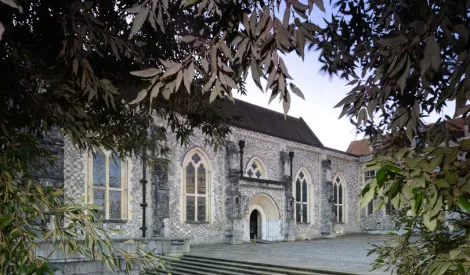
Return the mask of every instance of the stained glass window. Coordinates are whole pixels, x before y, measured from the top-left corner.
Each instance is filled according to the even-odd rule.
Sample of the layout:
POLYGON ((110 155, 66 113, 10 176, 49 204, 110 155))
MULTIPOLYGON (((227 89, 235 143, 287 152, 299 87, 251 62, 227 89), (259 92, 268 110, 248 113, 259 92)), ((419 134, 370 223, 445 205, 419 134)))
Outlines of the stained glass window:
POLYGON ((206 192, 206 172, 204 167, 203 164, 201 164, 198 169, 197 174, 197 184, 198 194, 205 194, 206 192))
POLYGON ((185 167, 185 211, 186 213, 185 220, 189 222, 204 222, 208 220, 207 214, 208 202, 208 178, 207 161, 203 156, 205 155, 200 152, 193 152, 186 157, 184 162, 186 166, 185 167))
POLYGON ((100 186, 104 187, 106 182, 106 159, 105 155, 100 152, 96 152, 94 161, 93 162, 93 186, 100 186))
POLYGON ((195 171, 194 167, 192 163, 189 163, 187 167, 186 168, 186 193, 190 194, 194 194, 195 192, 195 171))
POLYGON ((344 223, 344 197, 343 182, 341 177, 337 176, 335 179, 334 184, 334 189, 333 187, 334 193, 334 201, 336 212, 336 222, 339 223, 344 223))
POLYGON ((307 178, 306 180, 304 171, 300 171, 296 177, 295 186, 296 212, 296 222, 299 223, 307 223, 308 221, 308 191, 307 178))
POLYGON ((89 179, 89 190, 88 195, 90 203, 92 203, 101 207, 100 211, 103 219, 110 220, 119 220, 126 219, 127 201, 127 182, 125 177, 127 176, 127 162, 122 162, 117 153, 108 151, 96 150, 94 156, 90 152, 88 177, 89 179))
POLYGON ((195 196, 187 196, 186 199, 186 220, 189 221, 195 221, 195 196))
POLYGON ((109 186, 115 188, 120 188, 121 186, 121 162, 118 155, 115 153, 113 153, 113 157, 109 159, 109 186))

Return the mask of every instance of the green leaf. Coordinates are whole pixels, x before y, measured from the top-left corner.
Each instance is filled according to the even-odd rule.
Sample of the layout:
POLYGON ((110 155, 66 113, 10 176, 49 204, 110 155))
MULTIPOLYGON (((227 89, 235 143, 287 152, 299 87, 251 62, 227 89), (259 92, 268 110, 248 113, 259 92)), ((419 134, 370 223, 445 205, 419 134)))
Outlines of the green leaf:
POLYGON ((301 91, 295 84, 291 83, 289 85, 291 90, 294 94, 298 96, 304 100, 305 100, 305 98, 302 92, 301 91))
POLYGON ((0 217, 0 229, 3 229, 8 226, 14 221, 14 217, 8 216, 4 216, 0 217))
POLYGON ((458 201, 458 203, 461 209, 467 212, 470 212, 470 203, 468 199, 464 195, 460 195, 458 201))
POLYGON ((425 213, 424 212, 423 218, 423 222, 426 227, 431 231, 434 231, 436 227, 437 223, 437 221, 436 219, 432 219, 431 215, 430 217, 430 213, 429 211, 425 213))
POLYGON ((374 197, 375 193, 375 192, 374 188, 370 188, 370 185, 367 186, 369 187, 365 194, 363 194, 361 201, 361 207, 366 207, 370 201, 372 201, 374 197))
POLYGON ((455 259, 457 256, 461 254, 462 250, 461 248, 456 248, 458 249, 454 249, 449 252, 450 257, 451 259, 455 259))
POLYGON ((414 211, 416 214, 420 213, 421 208, 423 201, 423 195, 421 192, 417 194, 415 201, 414 207, 414 211))

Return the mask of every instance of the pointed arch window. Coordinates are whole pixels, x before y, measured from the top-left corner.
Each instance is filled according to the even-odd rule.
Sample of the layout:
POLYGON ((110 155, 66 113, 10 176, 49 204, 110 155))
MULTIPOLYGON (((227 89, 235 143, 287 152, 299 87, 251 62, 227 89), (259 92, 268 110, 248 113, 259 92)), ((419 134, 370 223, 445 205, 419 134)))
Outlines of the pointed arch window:
POLYGON ((186 222, 205 222, 209 221, 210 198, 209 191, 209 181, 210 175, 209 166, 207 160, 199 150, 190 151, 184 162, 184 200, 185 204, 184 209, 184 218, 186 222))
POLYGON ((306 173, 303 169, 297 174, 294 186, 294 190, 296 205, 295 214, 296 212, 296 223, 308 223, 308 202, 309 198, 308 193, 308 181, 306 173))
POLYGON ((127 206, 128 202, 127 189, 127 174, 128 165, 127 161, 120 159, 119 155, 115 152, 98 149, 94 153, 94 157, 91 152, 89 153, 88 170, 88 195, 87 193, 88 202, 97 205, 101 207, 100 214, 104 220, 123 220, 127 219, 127 206))
POLYGON ((249 161, 247 166, 246 168, 246 172, 245 176, 252 178, 265 179, 267 178, 265 166, 264 165, 260 159, 256 157, 254 157, 249 161))
POLYGON ((337 175, 334 181, 334 200, 335 208, 336 222, 339 223, 344 223, 345 219, 344 215, 345 211, 344 206, 345 206, 344 187, 344 183, 341 177, 337 175))

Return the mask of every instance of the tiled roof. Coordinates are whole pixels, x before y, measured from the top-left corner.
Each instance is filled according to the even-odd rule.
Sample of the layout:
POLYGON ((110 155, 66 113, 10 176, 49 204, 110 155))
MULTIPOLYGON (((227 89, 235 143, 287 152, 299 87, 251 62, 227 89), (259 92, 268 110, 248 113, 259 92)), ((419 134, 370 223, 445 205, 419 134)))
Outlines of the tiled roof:
POLYGON ((297 118, 290 116, 285 117, 284 114, 261 107, 244 101, 238 100, 233 103, 227 99, 222 101, 223 107, 227 115, 236 117, 238 121, 233 123, 233 126, 265 134, 276 137, 301 143, 317 147, 323 147, 323 145, 301 117, 297 118))
POLYGON ((369 144, 369 140, 367 139, 361 139, 363 140, 352 141, 348 147, 349 148, 345 151, 348 153, 361 156, 362 155, 368 155, 372 153, 372 148, 369 144))

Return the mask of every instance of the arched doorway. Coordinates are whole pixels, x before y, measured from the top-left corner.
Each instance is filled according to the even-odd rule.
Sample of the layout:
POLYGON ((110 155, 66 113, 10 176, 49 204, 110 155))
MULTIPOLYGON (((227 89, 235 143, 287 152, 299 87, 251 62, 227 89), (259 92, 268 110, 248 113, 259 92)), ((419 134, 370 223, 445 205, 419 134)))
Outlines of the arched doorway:
POLYGON ((257 239, 273 241, 279 240, 283 240, 282 223, 282 217, 280 214, 277 204, 271 196, 265 193, 258 193, 253 196, 248 204, 247 215, 245 216, 244 237, 244 241, 248 242, 253 239, 255 234, 257 239))
POLYGON ((261 218, 260 214, 257 210, 253 210, 250 215, 250 239, 261 239, 261 218))

